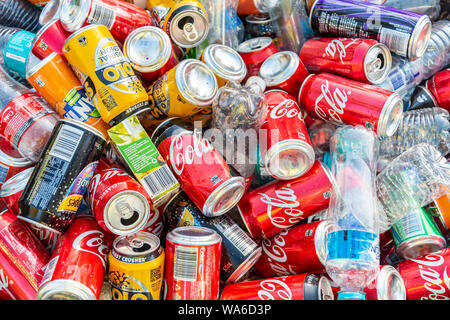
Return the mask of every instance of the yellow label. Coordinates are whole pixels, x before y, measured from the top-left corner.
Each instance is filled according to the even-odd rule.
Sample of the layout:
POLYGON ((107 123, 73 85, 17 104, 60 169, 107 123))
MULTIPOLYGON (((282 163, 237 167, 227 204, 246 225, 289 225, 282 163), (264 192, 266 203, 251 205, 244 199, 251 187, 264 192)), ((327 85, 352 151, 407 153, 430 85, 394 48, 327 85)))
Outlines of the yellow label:
POLYGON ((163 249, 160 250, 163 250, 160 256, 153 260, 142 262, 124 262, 114 257, 112 253, 109 254, 109 282, 111 285, 111 295, 113 300, 160 300, 161 290, 164 272, 164 264, 165 254, 163 249))
POLYGON ((74 194, 76 195, 71 195, 65 198, 61 203, 57 211, 64 211, 77 212, 81 203, 83 197, 82 195, 74 194))
POLYGON ((190 212, 186 207, 183 211, 183 214, 177 226, 177 227, 188 226, 193 226, 194 224, 194 220, 191 213, 190 212))

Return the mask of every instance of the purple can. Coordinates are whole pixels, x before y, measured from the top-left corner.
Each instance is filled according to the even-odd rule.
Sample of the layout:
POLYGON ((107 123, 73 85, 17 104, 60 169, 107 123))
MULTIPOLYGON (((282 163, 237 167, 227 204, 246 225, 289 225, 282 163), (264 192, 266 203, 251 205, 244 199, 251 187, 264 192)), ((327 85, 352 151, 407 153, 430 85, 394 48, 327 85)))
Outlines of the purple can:
POLYGON ((416 13, 370 3, 352 0, 317 0, 313 5, 310 11, 309 23, 312 29, 321 36, 355 38, 374 39, 384 44, 393 52, 401 56, 411 59, 417 59, 423 55, 427 47, 431 32, 431 22, 428 16, 416 13))

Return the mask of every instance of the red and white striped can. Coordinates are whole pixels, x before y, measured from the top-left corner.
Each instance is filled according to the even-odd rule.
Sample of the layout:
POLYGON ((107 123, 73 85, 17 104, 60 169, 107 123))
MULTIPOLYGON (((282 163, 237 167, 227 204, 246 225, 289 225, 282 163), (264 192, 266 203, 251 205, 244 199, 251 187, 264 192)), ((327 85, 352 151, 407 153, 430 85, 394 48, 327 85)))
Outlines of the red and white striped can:
POLYGON ((220 267, 222 243, 221 237, 212 229, 201 227, 188 226, 173 229, 166 237, 166 257, 165 264, 166 300, 217 300, 219 297, 220 267))
POLYGON ((346 124, 353 125, 361 125, 375 132, 380 137, 392 136, 396 131, 401 121, 403 112, 403 103, 402 99, 398 93, 385 90, 374 86, 327 73, 310 75, 303 83, 298 96, 300 107, 304 108, 306 112, 314 118, 340 125, 346 124))

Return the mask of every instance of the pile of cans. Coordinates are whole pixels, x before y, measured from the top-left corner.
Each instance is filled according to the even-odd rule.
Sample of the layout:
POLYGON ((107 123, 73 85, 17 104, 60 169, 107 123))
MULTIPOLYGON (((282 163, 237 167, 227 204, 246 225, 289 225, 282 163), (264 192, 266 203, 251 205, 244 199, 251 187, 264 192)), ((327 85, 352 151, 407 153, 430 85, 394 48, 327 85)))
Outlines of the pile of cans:
MULTIPOLYGON (((409 8, 394 8, 384 1, 342 0, 279 1, 247 0, 231 1, 225 8, 219 0, 41 0, 9 0, 0 5, 0 199, 0 300, 336 300, 343 284, 353 282, 350 271, 344 283, 336 280, 327 267, 334 241, 330 234, 333 224, 328 211, 334 198, 342 196, 331 167, 330 142, 341 127, 351 126, 372 134, 376 143, 400 134, 408 148, 427 141, 426 131, 447 133, 437 146, 442 167, 448 166, 450 91, 450 27, 447 1, 386 1, 392 4, 411 2, 409 8), (231 147, 220 148, 208 130, 225 130, 230 123, 221 119, 236 116, 236 129, 242 129, 252 116, 260 130, 253 141, 244 134, 233 137, 245 145, 243 153, 255 160, 246 172, 228 155, 231 147), (431 120, 421 132, 422 142, 406 136, 423 123, 402 123, 404 112, 415 109, 440 110, 443 123, 437 130, 431 120), (420 64, 434 33, 443 39, 440 65, 432 76, 413 83, 424 66, 420 64), (409 79, 407 74, 394 75, 395 58, 421 67, 409 79), (413 97, 404 96, 401 83, 412 87, 413 97), (389 77, 397 85, 390 90, 382 85, 389 77), (230 18, 220 23, 219 13, 226 9, 230 18), (421 11, 423 7, 433 9, 432 15, 421 11)), ((380 265, 361 291, 366 300, 450 299, 447 269, 450 265, 450 185, 444 182, 428 202, 382 227, 383 210, 371 251, 380 265)), ((357 168, 347 167, 348 177, 357 185, 357 168)), ((349 140, 350 155, 362 152, 349 140)), ((450 168, 444 169, 443 181, 450 181, 450 168)), ((339 257, 356 258, 341 251, 339 257)))

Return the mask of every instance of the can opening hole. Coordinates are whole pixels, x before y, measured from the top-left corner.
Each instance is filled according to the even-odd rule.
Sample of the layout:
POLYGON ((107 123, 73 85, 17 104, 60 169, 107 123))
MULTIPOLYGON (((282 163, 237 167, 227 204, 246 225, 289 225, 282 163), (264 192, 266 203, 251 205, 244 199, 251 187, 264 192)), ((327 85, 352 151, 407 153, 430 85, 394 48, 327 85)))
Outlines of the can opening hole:
POLYGON ((194 20, 191 16, 187 16, 182 18, 181 18, 177 25, 178 25, 178 29, 179 27, 182 31, 183 30, 185 25, 188 23, 192 24, 192 25, 194 24, 194 20))
POLYGON ((127 226, 131 225, 137 221, 139 217, 139 213, 137 211, 133 211, 133 213, 131 217, 127 218, 121 218, 121 221, 122 225, 127 226))
POLYGON ((143 243, 143 245, 139 247, 134 247, 132 248, 133 252, 144 252, 150 249, 152 247, 147 243, 143 243))
POLYGON ((379 59, 380 63, 379 67, 380 71, 382 69, 384 69, 385 64, 384 55, 380 53, 380 54, 377 55, 377 59, 379 59))

